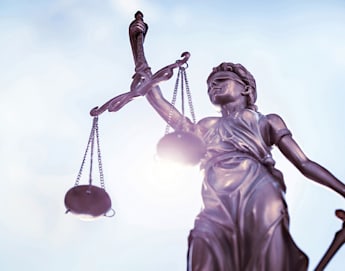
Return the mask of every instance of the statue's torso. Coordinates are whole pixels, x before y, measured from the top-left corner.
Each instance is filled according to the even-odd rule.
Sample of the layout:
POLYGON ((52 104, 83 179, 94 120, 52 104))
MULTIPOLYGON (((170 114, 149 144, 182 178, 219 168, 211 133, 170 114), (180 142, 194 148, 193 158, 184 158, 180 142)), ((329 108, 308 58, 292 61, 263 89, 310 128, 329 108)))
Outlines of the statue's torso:
POLYGON ((203 139, 207 147, 207 152, 204 160, 204 164, 217 157, 236 151, 251 155, 260 162, 267 160, 267 158, 271 158, 271 148, 268 144, 269 140, 269 130, 265 116, 257 112, 247 109, 245 109, 233 115, 214 119, 212 124, 203 134, 203 139))

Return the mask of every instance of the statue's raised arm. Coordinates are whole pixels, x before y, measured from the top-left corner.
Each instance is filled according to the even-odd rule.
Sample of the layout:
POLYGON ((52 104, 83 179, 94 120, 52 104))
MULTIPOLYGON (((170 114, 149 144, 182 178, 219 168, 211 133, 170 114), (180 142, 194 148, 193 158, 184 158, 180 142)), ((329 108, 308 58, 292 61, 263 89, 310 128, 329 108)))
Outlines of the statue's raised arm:
POLYGON ((129 34, 135 65, 135 70, 136 72, 133 78, 131 89, 139 89, 141 95, 146 95, 147 99, 152 106, 159 114, 172 128, 176 129, 183 124, 186 129, 191 130, 193 125, 193 124, 189 119, 184 117, 181 113, 164 98, 160 89, 158 83, 162 81, 167 80, 173 75, 173 69, 186 63, 190 55, 187 51, 181 55, 182 59, 178 60, 174 63, 163 68, 154 74, 153 75, 147 61, 144 52, 144 41, 148 28, 147 24, 143 20, 143 15, 139 10, 135 15, 135 20, 129 25, 129 34), (146 84, 150 82, 149 88, 143 89, 141 86, 146 84))
MULTIPOLYGON (((135 73, 130 87, 130 91, 121 94, 111 99, 101 106, 99 107, 95 107, 90 111, 90 115, 95 117, 107 110, 110 112, 115 112, 119 110, 130 101, 137 97, 144 96, 149 92, 154 89, 159 97, 162 97, 158 86, 158 84, 171 78, 173 74, 174 69, 181 66, 187 62, 190 56, 189 52, 184 52, 181 56, 182 58, 152 74, 145 57, 143 45, 145 36, 147 32, 148 26, 143 20, 143 15, 139 10, 135 15, 135 20, 130 24, 129 31, 130 40, 135 64, 135 73)), ((174 129, 184 119, 182 115, 166 101, 163 99, 164 108, 160 108, 159 104, 156 104, 153 99, 150 99, 151 95, 148 95, 148 99, 152 102, 153 107, 160 113, 163 118, 167 121, 166 109, 169 107, 171 118, 170 124, 174 129)), ((184 125, 187 126, 192 123, 187 119, 184 125)))

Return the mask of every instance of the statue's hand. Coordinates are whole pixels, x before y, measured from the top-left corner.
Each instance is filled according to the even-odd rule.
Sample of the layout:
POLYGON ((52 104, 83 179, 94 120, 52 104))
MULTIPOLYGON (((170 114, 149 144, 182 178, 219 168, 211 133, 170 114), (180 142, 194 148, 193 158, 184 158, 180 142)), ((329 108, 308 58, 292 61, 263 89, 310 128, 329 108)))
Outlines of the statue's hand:
POLYGON ((129 31, 130 36, 133 38, 137 37, 138 34, 142 34, 145 35, 147 31, 148 27, 147 25, 143 20, 143 15, 139 10, 135 15, 135 20, 130 24, 129 31))

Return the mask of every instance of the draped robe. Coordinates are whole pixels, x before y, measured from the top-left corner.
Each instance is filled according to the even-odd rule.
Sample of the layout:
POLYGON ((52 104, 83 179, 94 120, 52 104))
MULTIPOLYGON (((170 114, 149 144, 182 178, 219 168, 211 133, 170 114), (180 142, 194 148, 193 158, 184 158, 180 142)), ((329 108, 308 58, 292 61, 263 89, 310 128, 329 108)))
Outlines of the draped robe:
MULTIPOLYGON (((285 188, 282 173, 274 168, 274 161, 271 155, 271 147, 266 144, 269 132, 262 129, 262 123, 266 121, 265 116, 248 108, 232 116, 219 118, 203 137, 207 147, 207 153, 201 165, 204 175, 202 188, 203 208, 195 220, 195 225, 189 236, 188 271, 298 271, 307 270, 308 260, 305 254, 296 246, 289 233, 289 217, 286 203, 284 198, 285 188)), ((278 141, 282 137, 290 134, 289 130, 278 131, 279 137, 274 140, 278 141)))

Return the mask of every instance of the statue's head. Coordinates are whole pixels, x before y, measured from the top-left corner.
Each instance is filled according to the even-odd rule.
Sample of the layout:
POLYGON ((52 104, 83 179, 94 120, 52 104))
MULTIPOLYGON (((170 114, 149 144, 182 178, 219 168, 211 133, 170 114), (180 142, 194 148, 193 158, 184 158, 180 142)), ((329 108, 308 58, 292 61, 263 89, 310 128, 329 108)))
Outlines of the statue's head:
POLYGON ((256 84, 255 80, 253 76, 245 67, 240 64, 236 64, 229 62, 225 62, 218 65, 220 66, 214 67, 207 80, 208 83, 216 73, 221 73, 225 74, 228 73, 229 75, 229 80, 232 80, 234 77, 243 82, 245 89, 244 95, 248 96, 247 97, 247 107, 254 110, 258 110, 255 104, 257 96, 256 89, 256 84))

